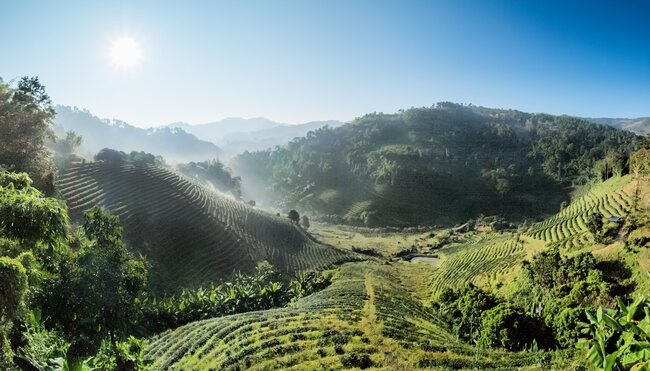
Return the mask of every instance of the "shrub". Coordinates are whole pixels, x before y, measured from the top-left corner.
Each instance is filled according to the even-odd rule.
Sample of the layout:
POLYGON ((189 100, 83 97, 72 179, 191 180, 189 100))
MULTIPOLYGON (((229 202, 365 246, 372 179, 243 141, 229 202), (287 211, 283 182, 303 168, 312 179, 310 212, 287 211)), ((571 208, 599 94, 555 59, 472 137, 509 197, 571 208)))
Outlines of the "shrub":
POLYGON ((17 355, 21 362, 26 362, 32 367, 41 370, 46 369, 50 369, 57 364, 62 364, 67 362, 67 355, 70 344, 63 339, 58 332, 48 330, 41 321, 41 315, 40 311, 30 311, 23 334, 26 344, 18 349, 17 355))
POLYGON ((146 346, 146 342, 131 336, 126 341, 120 342, 113 345, 108 341, 102 342, 101 346, 96 356, 92 360, 93 366, 99 369, 115 370, 132 371, 148 369, 148 364, 145 360, 144 355, 144 350, 146 346))
POLYGON ((474 285, 470 284, 459 291, 455 291, 448 289, 441 294, 440 301, 443 308, 448 310, 449 314, 453 317, 453 329, 456 334, 463 339, 468 340, 473 340, 478 332, 481 325, 481 317, 482 313, 494 307, 497 303, 495 298, 481 290, 474 285))
POLYGON ((13 321, 18 318, 23 309, 25 296, 27 291, 27 275, 25 270, 21 263, 17 260, 6 257, 0 257, 0 354, 0 366, 7 368, 12 364, 12 358, 13 352, 10 346, 8 336, 13 326, 13 321))
POLYGON ((481 330, 478 345, 483 348, 500 348, 512 351, 519 351, 528 348, 531 344, 535 343, 545 347, 548 342, 547 337, 548 330, 540 322, 529 317, 519 310, 506 303, 502 303, 483 313, 481 317, 481 330))
POLYGON ((352 352, 341 357, 341 362, 344 367, 351 368, 356 367, 361 369, 365 369, 373 366, 372 361, 370 357, 367 353, 357 352, 352 352))

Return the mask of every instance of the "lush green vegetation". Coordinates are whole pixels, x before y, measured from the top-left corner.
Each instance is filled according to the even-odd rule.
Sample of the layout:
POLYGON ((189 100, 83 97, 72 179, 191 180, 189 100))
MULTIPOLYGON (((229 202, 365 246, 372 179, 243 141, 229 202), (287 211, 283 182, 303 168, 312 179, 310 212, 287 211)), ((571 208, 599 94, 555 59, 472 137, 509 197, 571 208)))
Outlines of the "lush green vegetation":
POLYGON ((331 283, 330 279, 319 272, 300 273, 295 277, 291 279, 273 270, 269 264, 262 264, 253 275, 236 274, 233 279, 216 286, 213 284, 206 288, 201 287, 192 290, 184 289, 178 294, 169 297, 159 298, 152 296, 139 297, 138 304, 144 314, 141 325, 145 334, 152 334, 183 325, 190 322, 238 313, 261 310, 284 306, 289 303, 326 287, 331 283))
POLYGON ((244 368, 259 369, 296 368, 303 369, 367 367, 390 369, 459 365, 463 368, 482 367, 515 367, 550 364, 553 357, 540 352, 520 353, 477 349, 457 339, 447 328, 444 314, 434 309, 425 307, 407 291, 400 278, 400 268, 367 263, 357 263, 344 265, 328 288, 298 301, 287 308, 230 316, 191 323, 153 338, 145 356, 158 368, 239 369, 244 368))
POLYGON ((14 87, 0 80, 0 143, 0 166, 12 171, 28 173, 38 188, 50 195, 54 193, 54 167, 45 144, 48 138, 53 138, 51 124, 54 117, 54 109, 44 87, 37 78, 23 77, 14 87))
POLYGON ((603 230, 603 226, 610 223, 605 220, 611 217, 617 217, 623 220, 634 208, 634 193, 629 184, 631 180, 630 176, 624 177, 616 177, 594 186, 583 196, 575 200, 568 206, 552 217, 533 225, 528 229, 527 234, 532 237, 550 243, 556 243, 567 249, 578 249, 598 241, 611 237, 612 228, 615 235, 621 222, 614 222, 615 225, 608 226, 609 232, 603 230))
POLYGON ((38 80, 26 78, 14 87, 0 83, 0 124, 15 135, 0 152, 1 166, 30 173, 0 170, 0 368, 33 370, 148 369, 338 369, 342 368, 575 369, 591 366, 603 370, 647 369, 650 361, 650 305, 646 294, 650 280, 650 192, 648 154, 650 143, 612 129, 595 127, 578 119, 444 104, 432 109, 412 109, 393 115, 368 115, 336 130, 324 129, 276 150, 240 156, 240 164, 258 166, 263 178, 272 179, 287 216, 273 216, 241 201, 241 181, 218 161, 194 162, 177 167, 181 175, 163 166, 162 158, 148 153, 104 149, 88 164, 74 155, 82 139, 73 132, 49 143, 52 114, 49 100, 38 80), (454 227, 375 228, 330 226, 311 222, 303 211, 335 213, 335 218, 372 225, 464 221, 454 227), (518 224, 506 221, 551 210, 573 185, 573 201, 561 204, 561 211, 543 221, 518 224), (211 191, 210 187, 232 193, 236 201, 211 191), (60 178, 54 182, 54 163, 61 168, 60 178), (342 249, 319 242, 307 230, 326 241, 342 249))
POLYGON ((590 180, 626 172, 626 158, 638 145, 637 137, 631 133, 593 124, 577 118, 527 114, 516 111, 490 109, 440 102, 435 108, 414 108, 394 114, 369 114, 337 129, 321 129, 273 150, 243 154, 234 159, 232 168, 245 179, 244 191, 253 192, 252 184, 266 184, 267 188, 253 197, 257 199, 274 192, 277 205, 286 210, 293 208, 322 216, 328 220, 373 226, 453 223, 462 222, 479 214, 504 216, 510 219, 522 219, 556 211, 562 200, 569 199, 564 187, 574 184, 586 184, 590 180))
POLYGON ((628 305, 619 298, 616 309, 609 309, 601 307, 595 310, 591 309, 586 312, 588 323, 581 323, 584 327, 583 333, 589 334, 591 338, 582 338, 577 347, 589 350, 587 356, 592 365, 598 369, 609 371, 610 370, 626 369, 644 370, 650 366, 650 300, 646 297, 640 297, 628 305))
MULTIPOLYGON (((132 256, 122 242, 122 231, 117 218, 96 207, 84 215, 84 222, 74 235, 70 234, 66 208, 57 200, 45 197, 31 185, 31 181, 26 174, 15 174, 2 171, 0 175, 0 247, 3 299, 0 303, 3 355, 2 364, 7 367, 12 364, 13 350, 31 337, 42 342, 54 338, 61 347, 43 352, 34 352, 37 347, 21 346, 29 350, 23 359, 34 358, 34 354, 53 356, 57 352, 75 355, 85 355, 93 353, 104 339, 114 345, 132 331, 132 326, 139 320, 133 306, 135 298, 143 293, 146 288, 147 271, 143 261, 132 256), (20 337, 20 329, 29 309, 47 313, 48 327, 29 326, 26 338, 20 337), (54 328, 61 332, 61 336, 48 332, 54 328)), ((48 363, 47 358, 38 361, 48 363)))

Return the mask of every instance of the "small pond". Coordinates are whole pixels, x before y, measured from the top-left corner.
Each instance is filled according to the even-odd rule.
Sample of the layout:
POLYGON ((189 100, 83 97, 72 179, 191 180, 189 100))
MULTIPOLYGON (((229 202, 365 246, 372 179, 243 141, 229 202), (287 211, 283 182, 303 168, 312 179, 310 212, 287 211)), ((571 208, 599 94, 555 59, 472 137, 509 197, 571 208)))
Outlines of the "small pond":
POLYGON ((440 259, 438 257, 430 256, 414 256, 410 261, 413 263, 422 262, 431 264, 435 264, 439 262, 440 259))

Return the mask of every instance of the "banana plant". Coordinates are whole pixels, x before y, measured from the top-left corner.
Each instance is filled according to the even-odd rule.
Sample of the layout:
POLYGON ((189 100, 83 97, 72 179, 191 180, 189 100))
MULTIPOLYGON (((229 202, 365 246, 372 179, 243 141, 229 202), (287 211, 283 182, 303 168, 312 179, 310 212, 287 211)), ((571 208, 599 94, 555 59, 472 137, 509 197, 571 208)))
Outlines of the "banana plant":
POLYGON ((609 309, 600 307, 596 310, 587 310, 586 315, 589 323, 582 323, 582 333, 590 336, 590 338, 583 338, 578 343, 576 347, 587 350, 587 359, 596 369, 605 371, 626 370, 639 370, 650 371, 650 297, 640 297, 627 306, 621 299, 617 299, 617 309, 609 309))

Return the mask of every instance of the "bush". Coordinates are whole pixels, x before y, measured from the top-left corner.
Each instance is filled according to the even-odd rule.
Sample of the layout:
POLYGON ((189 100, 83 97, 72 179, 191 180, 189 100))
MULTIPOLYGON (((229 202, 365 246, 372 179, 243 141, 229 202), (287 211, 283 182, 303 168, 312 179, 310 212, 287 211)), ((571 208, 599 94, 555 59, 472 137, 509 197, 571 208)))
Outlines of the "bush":
POLYGON ((131 336, 125 341, 113 345, 108 341, 103 341, 97 354, 92 361, 92 366, 105 370, 114 370, 129 371, 144 370, 148 369, 148 364, 145 360, 144 355, 144 350, 146 346, 146 342, 131 336))
POLYGON ((548 331, 540 322, 535 320, 507 303, 502 303, 483 313, 481 317, 481 330, 478 345, 483 348, 499 348, 511 351, 519 351, 529 348, 534 342, 544 348, 547 344, 547 335, 548 331))
POLYGON ((25 296, 27 291, 27 275, 25 270, 21 263, 17 260, 6 257, 0 257, 0 357, 0 366, 7 368, 12 364, 12 358, 13 352, 11 348, 8 336, 13 326, 13 321, 18 318, 23 309, 25 296))
POLYGON ((497 303, 495 298, 481 290, 475 286, 470 284, 459 291, 454 291, 450 289, 444 291, 440 298, 441 306, 448 311, 453 318, 453 331, 460 337, 465 340, 474 340, 481 326, 481 319, 482 313, 494 307, 497 303))
POLYGON ((102 161, 108 165, 115 166, 119 166, 127 160, 127 156, 124 152, 115 150, 114 149, 104 148, 97 153, 94 157, 95 161, 102 161))
POLYGON ((41 370, 48 369, 52 369, 55 365, 67 362, 67 355, 70 344, 63 339, 58 332, 47 330, 41 320, 41 313, 38 311, 30 311, 28 319, 25 325, 25 330, 23 334, 26 344, 18 349, 18 357, 21 362, 26 362, 32 367, 41 370))
POLYGON ((573 346, 580 339, 580 332, 579 323, 586 322, 585 309, 581 307, 576 308, 564 308, 555 318, 553 326, 554 337, 559 346, 565 348, 573 346))
POLYGON ((365 369, 373 366, 372 361, 370 357, 367 353, 357 352, 352 352, 341 357, 341 362, 344 367, 351 368, 356 367, 361 369, 365 369))

